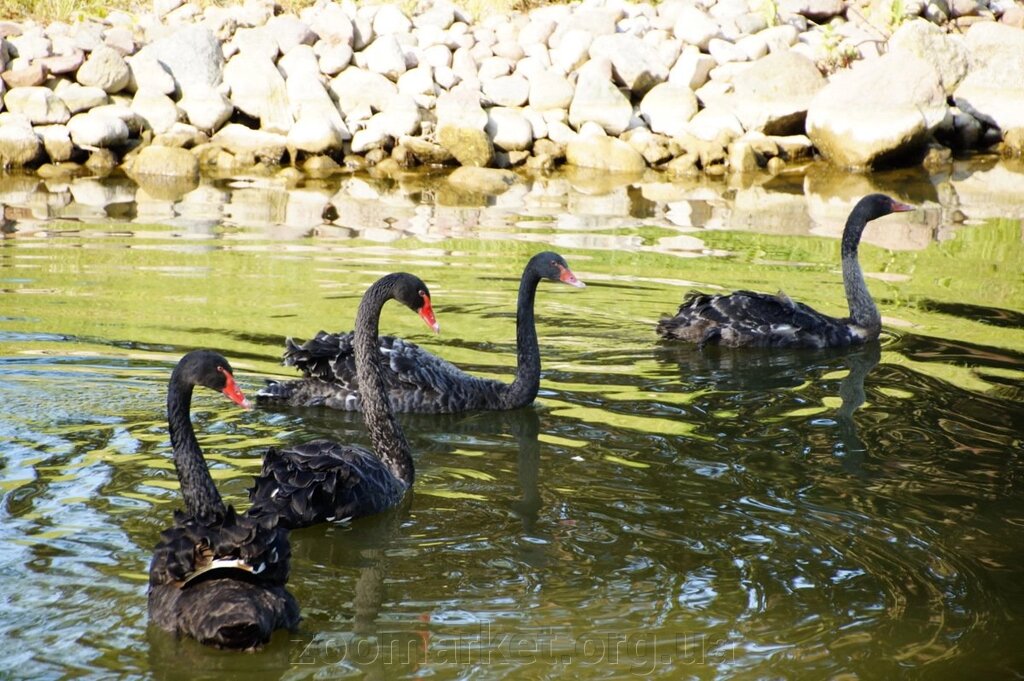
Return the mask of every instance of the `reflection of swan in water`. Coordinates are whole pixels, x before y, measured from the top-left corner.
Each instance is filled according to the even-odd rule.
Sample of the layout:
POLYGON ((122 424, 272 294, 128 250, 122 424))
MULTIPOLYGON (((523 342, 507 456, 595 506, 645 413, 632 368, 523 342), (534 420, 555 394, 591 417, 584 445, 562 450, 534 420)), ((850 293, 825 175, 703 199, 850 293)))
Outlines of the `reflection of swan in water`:
POLYGON ((853 417, 854 412, 866 402, 865 381, 866 377, 880 361, 881 353, 881 345, 877 342, 871 342, 847 355, 845 360, 850 372, 841 381, 839 391, 842 402, 837 411, 836 419, 839 429, 839 437, 843 447, 843 465, 849 472, 862 473, 862 464, 868 453, 867 447, 858 435, 856 423, 853 417))

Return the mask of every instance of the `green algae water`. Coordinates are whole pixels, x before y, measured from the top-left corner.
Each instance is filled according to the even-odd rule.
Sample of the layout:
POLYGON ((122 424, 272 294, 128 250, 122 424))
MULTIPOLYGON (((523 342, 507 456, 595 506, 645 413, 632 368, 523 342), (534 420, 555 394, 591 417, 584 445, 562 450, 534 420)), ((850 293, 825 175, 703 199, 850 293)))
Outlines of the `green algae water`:
MULTIPOLYGON (((871 224, 860 257, 886 324, 881 342, 850 351, 774 352, 695 348, 658 343, 653 328, 660 315, 673 312, 688 288, 779 290, 831 314, 844 311, 837 234, 865 179, 835 180, 827 191, 809 177, 763 187, 685 186, 664 182, 605 187, 571 178, 532 183, 499 198, 454 196, 441 178, 285 184, 262 178, 205 183, 184 196, 155 198, 116 178, 52 184, 21 176, 0 184, 11 218, 0 243, 0 603, 0 678, 626 678, 764 679, 1010 678, 1024 666, 1024 247, 1020 199, 989 202, 979 179, 967 171, 938 187, 907 183, 919 211, 871 224), (284 337, 350 328, 362 290, 387 271, 412 271, 430 285, 442 334, 435 337, 401 305, 384 308, 381 331, 402 335, 477 374, 510 380, 515 360, 515 294, 525 260, 549 245, 564 255, 587 289, 541 283, 536 309, 544 368, 540 398, 532 408, 506 413, 401 417, 416 457, 417 481, 407 505, 381 517, 293 532, 292 590, 302 606, 302 626, 251 655, 211 650, 147 626, 146 583, 150 552, 180 504, 165 425, 165 385, 176 359, 192 347, 214 347, 232 360, 240 386, 250 395, 268 378, 293 375, 278 363, 284 337), (329 199, 339 218, 325 223, 320 208, 329 199)), ((320 410, 241 410, 210 391, 197 391, 192 414, 215 479, 228 502, 246 508, 246 490, 267 446, 322 437, 368 444, 359 416, 320 410)))

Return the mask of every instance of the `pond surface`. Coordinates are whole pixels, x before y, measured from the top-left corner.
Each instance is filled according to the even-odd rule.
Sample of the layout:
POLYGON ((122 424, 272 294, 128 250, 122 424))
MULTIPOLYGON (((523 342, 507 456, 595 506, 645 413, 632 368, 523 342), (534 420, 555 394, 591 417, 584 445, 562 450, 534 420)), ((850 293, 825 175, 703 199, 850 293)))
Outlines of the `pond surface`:
MULTIPOLYGON (((843 176, 819 168, 742 185, 648 177, 625 184, 579 174, 525 182, 497 199, 455 190, 440 176, 303 180, 288 174, 217 180, 162 192, 117 178, 0 177, 5 237, 0 243, 0 604, 0 678, 474 678, 627 677, 765 679, 1008 678, 1024 669, 1024 171, 988 160, 942 175, 843 176), (544 370, 538 403, 519 412, 402 418, 415 451, 418 478, 408 506, 379 518, 294 532, 291 589, 303 607, 300 631, 280 633, 258 654, 223 653, 147 628, 146 577, 152 548, 180 505, 163 407, 169 371, 183 352, 202 345, 223 351, 249 394, 269 376, 292 376, 278 361, 284 337, 351 328, 357 300, 373 279, 394 269, 415 272, 430 285, 443 334, 435 336, 400 305, 384 309, 382 329, 412 339, 472 372, 509 380, 514 364, 514 296, 522 267, 546 243, 562 252, 587 289, 542 284, 536 300, 544 370), (844 310, 836 237, 854 200, 878 188, 922 208, 872 223, 860 256, 887 326, 881 342, 850 352, 744 352, 658 344, 652 327, 690 288, 779 290, 834 315, 844 310)), ((246 489, 266 446, 323 437, 367 443, 359 416, 314 410, 244 412, 207 390, 194 397, 194 420, 213 473, 229 502, 246 507, 246 489)))

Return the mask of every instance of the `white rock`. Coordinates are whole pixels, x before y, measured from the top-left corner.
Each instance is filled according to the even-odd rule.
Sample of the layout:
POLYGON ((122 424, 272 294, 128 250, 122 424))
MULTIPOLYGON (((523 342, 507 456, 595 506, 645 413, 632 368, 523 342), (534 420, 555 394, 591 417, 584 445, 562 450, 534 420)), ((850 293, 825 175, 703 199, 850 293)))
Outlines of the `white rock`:
POLYGON ((557 66, 563 74, 568 74, 580 67, 589 57, 589 50, 595 36, 588 31, 577 29, 569 29, 562 37, 557 47, 552 47, 550 53, 553 65, 557 66))
POLYGON ((311 30, 323 40, 332 44, 343 44, 354 48, 354 32, 352 19, 346 13, 339 4, 331 3, 325 3, 318 6, 318 10, 312 18, 310 25, 311 30))
POLYGON ((399 76, 407 70, 406 60, 402 47, 394 35, 383 35, 374 40, 362 53, 366 59, 366 68, 370 71, 383 75, 393 81, 397 80, 399 76))
POLYGON ((65 125, 48 125, 35 127, 35 129, 51 162, 57 163, 69 160, 74 152, 74 146, 71 140, 69 131, 65 125))
POLYGON ((434 79, 436 84, 441 88, 445 90, 449 90, 460 82, 460 78, 456 75, 452 69, 448 67, 437 67, 434 71, 434 79))
POLYGON ((124 144, 129 139, 129 130, 124 121, 115 117, 94 115, 90 113, 80 113, 72 117, 67 125, 71 138, 76 146, 87 149, 116 147, 124 144))
POLYGON ((233 106, 250 116, 260 120, 261 129, 271 132, 286 133, 294 122, 290 112, 286 83, 280 72, 270 60, 259 55, 241 53, 233 57, 224 68, 224 81, 231 88, 230 100, 233 106))
POLYGON ((569 122, 578 129, 587 121, 593 121, 599 124, 611 135, 621 134, 629 125, 633 112, 631 103, 610 80, 610 65, 604 60, 591 60, 579 72, 579 76, 569 111, 569 122))
POLYGON ((429 26, 433 26, 442 29, 446 29, 452 25, 455 20, 455 14, 452 6, 444 3, 433 6, 429 9, 413 17, 413 24, 418 27, 429 26))
POLYGON ((670 83, 662 83, 652 88, 642 100, 639 107, 641 113, 652 131, 672 136, 682 136, 687 130, 687 122, 697 113, 698 107, 697 99, 692 90, 687 87, 670 83))
POLYGON ((64 101, 48 88, 40 87, 23 87, 13 88, 4 95, 3 102, 9 111, 23 114, 35 125, 61 124, 67 122, 71 118, 71 113, 64 101))
POLYGON ((399 79, 397 84, 398 92, 407 95, 414 97, 425 95, 432 96, 436 96, 438 92, 434 77, 434 69, 428 65, 421 65, 406 72, 399 79))
POLYGON ((482 95, 479 91, 464 84, 460 84, 448 92, 438 96, 435 112, 437 118, 438 126, 449 125, 456 127, 484 130, 488 120, 488 116, 480 104, 482 95))
POLYGON ((384 4, 380 7, 374 16, 372 24, 373 30, 377 36, 392 34, 405 34, 409 32, 412 26, 412 22, 408 18, 397 5, 384 4))
POLYGON ((489 57, 479 62, 478 73, 478 77, 484 82, 509 75, 512 71, 514 67, 513 61, 503 57, 489 57))
POLYGON ((97 87, 109 93, 117 93, 129 84, 130 74, 128 66, 119 52, 104 45, 94 50, 79 69, 76 75, 77 81, 86 87, 97 87))
POLYGON ((396 139, 405 135, 412 135, 418 133, 420 122, 420 114, 419 109, 412 97, 404 94, 397 94, 382 111, 371 118, 367 126, 378 128, 386 135, 396 139))
POLYGON ((733 43, 722 39, 714 38, 709 41, 708 51, 718 64, 724 64, 732 62, 741 62, 750 60, 746 52, 733 43))
POLYGON ((312 47, 308 45, 298 45, 278 60, 277 66, 284 76, 286 80, 295 77, 303 77, 319 80, 320 72, 317 57, 312 47))
POLYGON ((0 125, 0 165, 22 166, 32 162, 37 158, 42 147, 41 141, 32 128, 13 125, 0 125))
POLYGON ((635 36, 623 34, 595 37, 589 52, 592 59, 604 57, 611 62, 615 78, 632 93, 642 95, 655 85, 666 80, 668 76, 668 68, 662 64, 656 49, 635 36))
POLYGON ((155 58, 151 52, 144 52, 127 59, 130 75, 129 82, 126 88, 131 92, 135 92, 143 83, 147 88, 159 91, 164 94, 170 95, 174 93, 176 88, 175 81, 170 72, 155 58))
POLYGON ((506 151, 515 151, 528 149, 532 146, 534 135, 532 125, 519 109, 494 107, 488 110, 489 119, 485 129, 495 146, 506 151))
POLYGON ((329 87, 335 98, 342 113, 347 117, 350 112, 364 107, 379 111, 386 106, 397 92, 397 86, 386 77, 376 73, 350 66, 343 71, 330 82, 329 87))
POLYGON ((784 24, 767 28, 755 34, 763 39, 768 48, 771 53, 786 51, 797 42, 799 35, 799 31, 795 26, 788 24, 784 24))
POLYGON ((259 130, 253 130, 239 124, 228 124, 212 137, 211 142, 227 150, 236 155, 253 155, 262 160, 273 162, 279 162, 285 153, 287 141, 285 135, 259 130))
POLYGON ((687 6, 680 10, 673 31, 675 36, 687 44, 694 45, 703 50, 707 50, 711 39, 721 36, 721 29, 718 23, 695 6, 687 6))
POLYGON ((67 106, 72 115, 108 103, 109 97, 106 92, 99 88, 82 86, 76 82, 60 80, 54 92, 67 106))
POLYGON ((565 123, 556 121, 549 121, 545 119, 547 126, 547 138, 554 142, 561 144, 566 144, 576 137, 576 133, 565 123))
POLYGON ((130 109, 143 118, 154 133, 159 134, 167 131, 180 117, 178 108, 173 100, 158 91, 142 87, 135 93, 130 109))
POLYGON ((586 136, 580 135, 566 144, 566 160, 568 164, 583 167, 610 172, 640 173, 646 168, 646 164, 641 154, 625 142, 617 138, 607 137, 586 136))
POLYGON ((701 110, 691 119, 687 126, 687 131, 690 135, 706 141, 718 140, 723 134, 733 139, 742 135, 744 131, 738 119, 729 109, 712 105, 701 110))
POLYGON ((343 140, 337 127, 328 120, 317 116, 307 115, 300 115, 288 133, 286 142, 289 149, 298 150, 309 153, 318 154, 341 149, 343 144, 343 140))
POLYGON ((921 149, 933 131, 949 113, 938 73, 932 66, 907 53, 891 54, 859 63, 854 68, 835 74, 828 85, 819 91, 810 103, 806 120, 807 134, 825 157, 840 167, 866 168, 899 154, 909 154, 921 149))
POLYGON ((353 136, 351 143, 351 148, 354 153, 365 153, 374 149, 383 147, 387 140, 387 135, 382 129, 377 126, 372 126, 357 131, 353 136))
POLYGON ((520 76, 503 76, 490 80, 483 80, 483 93, 495 106, 512 107, 525 105, 530 94, 530 83, 524 78, 520 76))
POLYGON ((424 49, 421 55, 421 65, 428 65, 432 67, 450 67, 452 62, 452 52, 446 45, 433 45, 424 49))
POLYGON ((127 104, 106 104, 95 108, 89 111, 91 115, 117 118, 124 122, 127 127, 129 132, 129 136, 138 136, 145 127, 145 121, 133 110, 127 104))
POLYGON ((928 21, 922 20, 914 20, 903 23, 889 40, 889 52, 903 52, 911 54, 931 64, 939 74, 945 91, 950 95, 969 72, 969 53, 964 43, 928 21))
MULTIPOLYGON (((315 119, 323 121, 334 130, 334 136, 341 140, 351 139, 351 134, 338 109, 317 76, 300 71, 287 79, 286 83, 291 111, 296 121, 303 119, 315 119)), ((321 131, 322 127, 308 124, 298 135, 304 139, 307 135, 322 137, 321 131)), ((315 151, 306 147, 300 147, 307 151, 315 151)))
POLYGON ((698 47, 690 45, 685 47, 676 63, 669 72, 668 82, 696 90, 707 82, 710 73, 717 63, 711 56, 701 53, 698 47))
POLYGON ((548 137, 548 126, 542 112, 530 107, 526 107, 520 110, 522 114, 530 123, 533 133, 533 138, 538 139, 548 137))
POLYGON ((346 43, 331 43, 324 41, 319 41, 315 47, 315 51, 319 48, 318 54, 319 60, 319 66, 322 73, 326 75, 331 76, 338 74, 349 66, 351 62, 353 54, 352 48, 346 43))
POLYGON ((571 103, 574 93, 574 88, 567 78, 553 71, 539 71, 531 76, 529 82, 529 105, 537 110, 556 109, 567 109, 571 103))
POLYGON ((203 86, 195 86, 186 92, 178 104, 190 123, 200 130, 209 133, 218 129, 227 122, 234 110, 233 104, 216 88, 203 86))
POLYGON ((279 53, 279 48, 277 40, 270 30, 265 25, 254 28, 240 28, 235 33, 233 39, 238 48, 239 53, 263 57, 272 61, 276 61, 279 53))
POLYGON ((453 72, 462 80, 479 79, 479 70, 478 63, 469 50, 461 48, 453 52, 452 68, 453 72))
POLYGON ((137 54, 137 58, 153 57, 170 72, 180 89, 184 91, 193 85, 202 85, 215 86, 220 84, 224 65, 220 40, 205 26, 196 25, 181 27, 143 48, 137 54))
POLYGON ((769 48, 767 41, 761 35, 756 34, 743 37, 736 42, 736 47, 743 52, 748 60, 756 60, 768 54, 769 48))
POLYGON ((270 18, 266 25, 267 29, 277 42, 280 53, 285 56, 294 48, 300 45, 312 45, 316 40, 317 36, 305 22, 290 14, 283 14, 270 18))

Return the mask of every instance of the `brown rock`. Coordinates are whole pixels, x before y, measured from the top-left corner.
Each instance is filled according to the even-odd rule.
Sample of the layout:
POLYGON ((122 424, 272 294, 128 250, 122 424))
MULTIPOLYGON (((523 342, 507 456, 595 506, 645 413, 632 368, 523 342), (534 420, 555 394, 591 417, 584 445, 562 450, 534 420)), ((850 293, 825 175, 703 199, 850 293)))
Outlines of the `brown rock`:
POLYGON ((84 52, 76 49, 73 53, 69 54, 56 55, 35 60, 36 62, 41 64, 50 74, 63 74, 75 72, 84 62, 84 52))
POLYGON ((0 76, 7 85, 12 88, 19 87, 28 87, 41 85, 45 80, 47 73, 46 69, 39 63, 35 62, 27 67, 5 71, 0 76))

